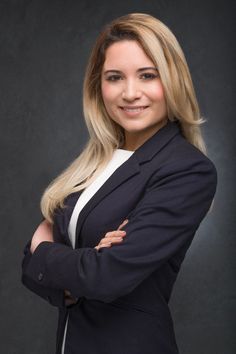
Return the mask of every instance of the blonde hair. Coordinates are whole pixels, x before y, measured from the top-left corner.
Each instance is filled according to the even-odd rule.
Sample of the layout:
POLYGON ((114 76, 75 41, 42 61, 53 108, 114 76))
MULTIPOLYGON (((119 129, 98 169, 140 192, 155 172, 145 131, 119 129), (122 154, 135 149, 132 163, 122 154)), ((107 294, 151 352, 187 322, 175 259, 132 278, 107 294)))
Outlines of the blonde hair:
POLYGON ((114 149, 121 147, 124 142, 124 129, 110 118, 104 106, 101 90, 101 73, 105 59, 106 49, 114 43, 123 40, 135 40, 140 44, 146 54, 152 61, 158 70, 165 94, 168 120, 179 120, 183 136, 206 155, 206 150, 199 126, 205 121, 201 117, 191 77, 184 54, 176 38, 169 28, 159 20, 148 14, 133 13, 115 19, 105 27, 98 37, 90 55, 85 74, 83 89, 83 108, 85 120, 89 134, 89 139, 82 152, 62 173, 51 182, 44 192, 41 201, 41 210, 45 218, 52 223, 54 211, 58 207, 64 208, 64 199, 70 194, 86 188, 106 165, 112 156, 114 149))

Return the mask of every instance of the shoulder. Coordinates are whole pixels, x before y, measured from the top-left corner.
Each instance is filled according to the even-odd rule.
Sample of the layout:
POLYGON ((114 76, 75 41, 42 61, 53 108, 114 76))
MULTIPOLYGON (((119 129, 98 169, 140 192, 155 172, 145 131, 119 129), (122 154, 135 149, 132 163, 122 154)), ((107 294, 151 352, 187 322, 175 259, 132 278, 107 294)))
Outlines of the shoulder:
POLYGON ((196 147, 185 139, 181 134, 177 134, 165 148, 162 153, 164 158, 163 161, 163 165, 168 165, 169 167, 173 166, 177 166, 179 165, 183 167, 189 168, 192 166, 202 166, 203 168, 207 168, 217 174, 216 168, 212 160, 207 156, 203 153, 196 147))
POLYGON ((155 172, 152 179, 154 181, 177 179, 181 181, 181 176, 184 180, 187 175, 189 180, 204 184, 213 191, 215 191, 217 182, 217 171, 215 165, 211 159, 200 151, 199 149, 187 141, 181 134, 177 134, 165 148, 156 155, 154 157, 152 163, 154 164, 155 172))

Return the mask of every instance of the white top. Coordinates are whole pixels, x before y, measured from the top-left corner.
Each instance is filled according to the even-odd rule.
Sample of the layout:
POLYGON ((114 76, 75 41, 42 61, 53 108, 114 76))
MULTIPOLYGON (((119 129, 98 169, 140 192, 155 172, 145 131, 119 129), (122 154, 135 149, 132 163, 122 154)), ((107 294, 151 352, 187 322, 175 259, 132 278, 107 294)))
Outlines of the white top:
MULTIPOLYGON (((113 155, 111 159, 105 168, 96 178, 81 194, 77 201, 72 213, 69 224, 68 228, 68 232, 73 249, 75 246, 76 234, 75 236, 77 222, 80 212, 85 205, 113 173, 116 169, 130 157, 134 152, 129 150, 119 149, 115 149, 113 155)), ((64 354, 65 341, 67 329, 68 319, 68 315, 65 327, 61 354, 64 354)))
POLYGON ((121 149, 115 149, 113 155, 111 159, 105 168, 91 184, 83 191, 78 199, 73 211, 68 228, 68 232, 72 246, 75 247, 75 236, 76 226, 79 214, 85 205, 98 190, 120 165, 126 161, 134 152, 134 151, 125 150, 121 149))

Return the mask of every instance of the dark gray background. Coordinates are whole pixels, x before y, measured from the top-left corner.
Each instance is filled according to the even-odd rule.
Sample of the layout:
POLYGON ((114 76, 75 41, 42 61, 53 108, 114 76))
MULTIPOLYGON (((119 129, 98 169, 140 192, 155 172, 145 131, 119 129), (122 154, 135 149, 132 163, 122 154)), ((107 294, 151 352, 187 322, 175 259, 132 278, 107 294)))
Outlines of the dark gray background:
POLYGON ((235 137, 235 109, 233 94, 235 56, 234 43, 234 1, 175 1, 169 0, 157 1, 64 1, 8 0, 0 2, 0 73, 1 195, 1 244, 0 248, 1 272, 1 311, 0 315, 1 353, 18 354, 54 354, 57 314, 57 310, 23 287, 20 282, 22 253, 24 245, 32 235, 41 218, 39 207, 40 196, 48 183, 66 167, 81 151, 87 139, 87 132, 83 118, 81 101, 82 83, 86 63, 92 45, 102 26, 114 18, 132 12, 144 12, 152 14, 164 22, 174 32, 184 51, 191 71, 202 113, 208 121, 202 130, 208 146, 208 154, 217 167, 219 180, 214 209, 201 224, 177 280, 170 305, 175 325, 177 340, 181 354, 232 354, 236 352, 235 333, 235 241, 234 222, 235 204, 234 199, 235 167, 233 150, 235 137))

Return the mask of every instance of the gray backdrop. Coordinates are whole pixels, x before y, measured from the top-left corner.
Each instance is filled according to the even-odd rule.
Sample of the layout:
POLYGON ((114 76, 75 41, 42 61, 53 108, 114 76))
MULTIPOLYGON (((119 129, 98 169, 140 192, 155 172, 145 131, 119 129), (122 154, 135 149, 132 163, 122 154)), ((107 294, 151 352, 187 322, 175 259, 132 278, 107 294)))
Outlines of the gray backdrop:
POLYGON ((83 120, 81 98, 83 74, 91 47, 102 26, 114 18, 130 12, 144 12, 152 14, 167 24, 177 37, 185 53, 191 71, 202 113, 208 121, 202 130, 208 146, 208 154, 217 167, 219 180, 214 208, 201 225, 189 251, 175 286, 170 305, 175 323, 176 335, 181 354, 232 354, 236 352, 235 333, 235 253, 235 238, 233 224, 235 205, 233 194, 235 167, 233 157, 235 120, 233 94, 235 56, 233 31, 234 27, 233 17, 235 12, 234 1, 187 1, 182 0, 122 1, 74 1, 0 0, 0 77, 1 191, 1 226, 2 230, 0 252, 1 268, 1 311, 0 316, 1 354, 54 354, 57 314, 57 310, 23 287, 20 282, 22 253, 24 245, 32 235, 41 218, 39 207, 40 196, 48 183, 66 167, 81 151, 87 139, 87 131, 83 120))

